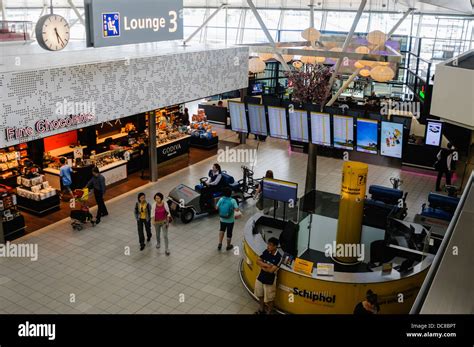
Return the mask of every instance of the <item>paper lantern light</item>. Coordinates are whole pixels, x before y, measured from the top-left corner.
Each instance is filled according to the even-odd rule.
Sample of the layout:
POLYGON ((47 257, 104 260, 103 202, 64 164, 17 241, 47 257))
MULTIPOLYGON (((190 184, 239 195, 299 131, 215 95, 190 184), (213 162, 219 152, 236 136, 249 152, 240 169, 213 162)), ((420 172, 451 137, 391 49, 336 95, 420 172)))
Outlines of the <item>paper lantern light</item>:
MULTIPOLYGON (((282 55, 283 58, 286 63, 291 62, 289 61, 293 60, 293 56, 291 55, 282 55)), ((275 54, 273 56, 274 59, 279 60, 278 56, 279 55, 275 54)))
POLYGON ((378 64, 374 61, 362 60, 357 61, 363 66, 373 67, 377 65, 378 64))
POLYGON ((294 65, 292 66, 299 70, 300 69, 303 67, 303 63, 300 61, 294 61, 292 65, 294 65))
POLYGON ((386 34, 381 31, 377 30, 368 33, 367 37, 367 41, 372 44, 375 45, 381 45, 386 43, 387 38, 386 34))
POLYGON ((275 56, 271 53, 259 53, 259 56, 261 60, 266 61, 271 59, 275 56))
POLYGON ((389 81, 393 79, 395 75, 395 73, 390 67, 384 66, 375 66, 370 72, 370 76, 376 81, 381 82, 385 82, 389 81))
POLYGON ((362 69, 365 65, 363 65, 360 61, 356 61, 354 64, 354 67, 358 69, 362 69))
POLYGON ((391 64, 388 62, 377 62, 377 65, 382 66, 388 66, 391 64))
POLYGON ((318 29, 312 28, 306 28, 301 34, 302 38, 313 43, 314 42, 318 41, 321 36, 321 34, 318 29))
POLYGON ((255 57, 257 58, 251 58, 249 61, 249 71, 254 74, 259 73, 264 71, 266 66, 265 62, 260 59, 261 58, 255 57))
POLYGON ((359 74, 364 77, 369 77, 370 75, 370 70, 366 69, 363 69, 359 71, 359 74))
POLYGON ((355 51, 356 53, 361 54, 367 54, 371 51, 370 50, 368 47, 364 46, 360 46, 355 49, 355 51))

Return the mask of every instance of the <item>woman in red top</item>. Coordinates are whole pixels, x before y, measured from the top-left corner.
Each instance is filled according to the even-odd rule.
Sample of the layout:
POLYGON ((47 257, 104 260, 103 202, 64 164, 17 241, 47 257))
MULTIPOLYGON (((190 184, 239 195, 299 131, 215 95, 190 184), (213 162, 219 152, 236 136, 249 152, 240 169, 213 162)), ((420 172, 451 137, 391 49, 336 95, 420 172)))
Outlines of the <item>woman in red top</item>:
POLYGON ((155 201, 152 206, 152 223, 155 227, 156 232, 157 242, 156 248, 159 249, 161 245, 161 232, 163 231, 164 240, 165 244, 165 254, 170 256, 168 237, 168 229, 169 223, 172 219, 168 205, 164 200, 163 194, 157 192, 154 197, 155 201))

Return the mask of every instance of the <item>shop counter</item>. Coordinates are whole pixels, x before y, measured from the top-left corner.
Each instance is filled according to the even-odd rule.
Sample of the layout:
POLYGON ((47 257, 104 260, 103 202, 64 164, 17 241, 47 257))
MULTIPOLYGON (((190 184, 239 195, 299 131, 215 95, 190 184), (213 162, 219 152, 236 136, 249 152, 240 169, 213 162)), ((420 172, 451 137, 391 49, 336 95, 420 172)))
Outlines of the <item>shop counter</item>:
POLYGON ((157 163, 159 164, 171 159, 175 158, 184 154, 189 154, 190 139, 191 135, 186 135, 182 137, 162 144, 157 145, 157 163))
MULTIPOLYGON (((380 268, 372 269, 372 272, 336 272, 331 276, 318 275, 316 271, 316 262, 311 275, 294 271, 292 267, 283 264, 278 271, 277 284, 277 292, 275 302, 276 308, 284 312, 300 314, 304 313, 315 314, 352 314, 356 305, 365 298, 366 292, 370 289, 379 295, 380 313, 405 314, 409 312, 417 294, 433 260, 433 255, 427 254, 425 258, 419 263, 408 274, 402 275, 394 269, 388 274, 383 274, 380 268)), ((249 292, 253 293, 256 279, 260 271, 256 261, 266 248, 266 244, 260 232, 253 234, 256 221, 264 215, 258 212, 247 221, 244 232, 243 251, 243 257, 240 267, 241 280, 249 292)))
POLYGON ((203 138, 196 136, 191 136, 190 143, 191 146, 194 147, 206 149, 209 149, 217 147, 219 139, 216 135, 216 137, 208 138, 203 138))
POLYGON ((123 160, 121 160, 105 165, 99 168, 99 172, 105 177, 106 186, 108 186, 127 179, 127 161, 123 160))
MULTIPOLYGON (((92 176, 92 171, 93 165, 77 168, 73 168, 72 181, 72 189, 81 189, 86 186, 86 185, 92 176)), ((49 183, 51 187, 56 189, 60 191, 61 187, 60 170, 53 168, 44 168, 43 171, 45 178, 49 183)))
POLYGON ((53 157, 59 157, 63 156, 67 154, 73 153, 75 150, 79 148, 79 149, 83 150, 87 148, 87 146, 80 146, 76 147, 64 146, 66 147, 61 147, 54 150, 49 151, 49 154, 53 157))
POLYGON ((118 133, 116 134, 100 138, 97 139, 97 144, 101 144, 105 142, 105 140, 109 138, 113 140, 115 140, 123 138, 128 136, 128 133, 118 133))

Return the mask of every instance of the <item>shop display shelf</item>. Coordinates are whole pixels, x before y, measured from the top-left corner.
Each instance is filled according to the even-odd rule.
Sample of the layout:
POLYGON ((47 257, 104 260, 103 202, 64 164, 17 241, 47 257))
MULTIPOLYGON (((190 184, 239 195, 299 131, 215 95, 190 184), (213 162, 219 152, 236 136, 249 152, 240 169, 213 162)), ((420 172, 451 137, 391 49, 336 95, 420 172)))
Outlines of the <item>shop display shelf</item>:
POLYGON ((51 213, 60 209, 60 199, 58 194, 53 196, 39 201, 28 199, 17 195, 17 205, 19 209, 26 211, 38 216, 47 215, 45 214, 51 213))

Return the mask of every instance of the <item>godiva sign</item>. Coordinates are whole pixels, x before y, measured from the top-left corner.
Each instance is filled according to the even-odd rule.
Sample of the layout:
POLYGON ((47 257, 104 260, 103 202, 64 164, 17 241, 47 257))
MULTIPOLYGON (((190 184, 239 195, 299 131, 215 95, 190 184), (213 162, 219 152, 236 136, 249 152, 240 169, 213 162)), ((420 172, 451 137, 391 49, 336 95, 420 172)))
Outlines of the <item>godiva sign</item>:
POLYGON ((177 40, 183 38, 183 21, 182 16, 183 4, 183 0, 85 0, 87 44, 88 47, 101 47, 150 42, 177 40))

